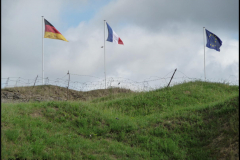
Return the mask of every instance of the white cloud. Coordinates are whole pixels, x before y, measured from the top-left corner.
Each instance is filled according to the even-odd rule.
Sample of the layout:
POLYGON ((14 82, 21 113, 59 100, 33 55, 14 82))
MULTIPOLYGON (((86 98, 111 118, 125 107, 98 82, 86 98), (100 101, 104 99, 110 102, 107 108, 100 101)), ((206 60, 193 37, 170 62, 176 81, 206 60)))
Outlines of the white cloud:
MULTIPOLYGON (((181 2, 165 1, 141 1, 136 2, 123 0, 119 1, 111 1, 103 7, 98 9, 97 14, 93 18, 86 21, 76 20, 77 27, 63 29, 68 26, 62 18, 65 12, 74 17, 84 11, 82 5, 89 5, 92 1, 53 1, 40 1, 36 2, 24 0, 16 1, 11 1, 3 0, 2 6, 2 77, 34 77, 42 74, 42 25, 41 16, 44 15, 62 34, 69 42, 49 39, 44 39, 44 53, 45 77, 58 78, 63 76, 68 72, 80 75, 92 75, 104 79, 104 49, 100 47, 104 45, 103 32, 103 20, 106 19, 112 28, 120 37, 123 41, 125 45, 118 45, 106 41, 106 72, 108 77, 123 77, 137 81, 142 81, 151 77, 164 77, 167 73, 172 72, 177 68, 176 76, 180 77, 185 75, 195 78, 204 78, 204 73, 203 26, 219 36, 223 42, 220 52, 206 48, 206 63, 207 77, 212 78, 227 78, 231 75, 238 76, 239 56, 238 58, 239 41, 232 37, 238 33, 238 17, 235 13, 237 1, 231 1, 230 3, 223 1, 217 1, 217 6, 226 8, 220 12, 219 8, 215 8, 207 6, 201 10, 199 8, 204 5, 204 2, 195 2, 186 0, 181 2), (81 11, 75 12, 79 5, 81 11), (71 12, 71 7, 74 7, 73 12, 71 12)), ((87 81, 91 79, 81 77, 73 76, 73 80, 83 80, 87 81)), ((214 2, 208 2, 209 5, 214 2)))
POLYGON ((213 53, 212 51, 208 54, 212 54, 212 57, 214 57, 210 60, 217 62, 215 63, 220 63, 223 67, 227 67, 227 66, 232 64, 235 63, 239 62, 239 55, 238 51, 239 47, 239 42, 236 40, 227 40, 223 45, 219 52, 213 53))

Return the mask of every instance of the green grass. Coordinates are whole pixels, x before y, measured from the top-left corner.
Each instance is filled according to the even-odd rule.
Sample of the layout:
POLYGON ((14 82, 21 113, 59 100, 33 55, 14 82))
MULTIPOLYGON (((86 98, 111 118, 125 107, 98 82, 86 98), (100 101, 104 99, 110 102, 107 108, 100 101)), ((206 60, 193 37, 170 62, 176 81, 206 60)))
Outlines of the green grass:
POLYGON ((225 84, 197 81, 176 85, 169 88, 158 89, 150 92, 132 93, 128 93, 108 96, 84 102, 58 102, 54 101, 50 102, 21 103, 13 104, 9 103, 5 104, 2 103, 1 112, 1 135, 2 159, 16 158, 25 159, 96 159, 154 159, 159 160, 176 159, 203 160, 218 159, 222 157, 229 159, 235 158, 239 153, 239 147, 238 143, 239 139, 239 87, 225 84))

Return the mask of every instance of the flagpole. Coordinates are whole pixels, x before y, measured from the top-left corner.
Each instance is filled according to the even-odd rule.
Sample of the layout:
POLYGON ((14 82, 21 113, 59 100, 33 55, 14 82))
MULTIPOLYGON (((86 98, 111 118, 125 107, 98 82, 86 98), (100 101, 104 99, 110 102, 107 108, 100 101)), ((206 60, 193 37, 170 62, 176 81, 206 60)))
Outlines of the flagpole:
POLYGON ((43 33, 43 29, 44 19, 42 15, 42 85, 44 85, 44 42, 43 33))
POLYGON ((105 81, 105 90, 106 88, 106 73, 105 60, 105 21, 107 20, 104 20, 104 67, 105 81))
POLYGON ((206 78, 205 65, 205 34, 204 36, 205 31, 205 27, 203 27, 203 32, 204 46, 204 72, 205 80, 206 82, 206 78))

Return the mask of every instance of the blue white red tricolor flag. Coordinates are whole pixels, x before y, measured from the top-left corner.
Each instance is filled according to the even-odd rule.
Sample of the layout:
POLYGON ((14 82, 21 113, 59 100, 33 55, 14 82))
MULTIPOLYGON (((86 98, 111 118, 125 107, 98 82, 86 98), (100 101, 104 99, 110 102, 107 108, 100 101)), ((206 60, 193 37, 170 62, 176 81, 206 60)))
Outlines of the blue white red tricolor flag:
POLYGON ((108 30, 108 36, 107 41, 119 44, 122 44, 123 46, 123 43, 121 39, 120 38, 109 25, 107 22, 106 22, 108 30))

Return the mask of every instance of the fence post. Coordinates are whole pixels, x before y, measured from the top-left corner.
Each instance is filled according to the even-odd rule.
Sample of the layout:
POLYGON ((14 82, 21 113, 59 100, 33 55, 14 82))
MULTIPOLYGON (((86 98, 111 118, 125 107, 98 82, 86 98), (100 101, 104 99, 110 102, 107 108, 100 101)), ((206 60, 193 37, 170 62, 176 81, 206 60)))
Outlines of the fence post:
POLYGON ((69 75, 69 78, 67 90, 67 101, 69 98, 69 92, 68 94, 69 90, 68 92, 69 88, 70 76, 69 70, 67 74, 69 75))
POLYGON ((173 74, 167 87, 169 87, 169 86, 174 75, 177 69, 178 68, 176 68, 173 74))
POLYGON ((38 74, 35 80, 33 88, 35 85, 36 81, 38 77, 38 74))
POLYGON ((6 83, 6 86, 4 87, 7 87, 9 79, 9 76, 6 83))
POLYGON ((46 81, 46 85, 48 85, 49 84, 49 80, 47 76, 46 81))
MULTIPOLYGON (((170 106, 170 96, 169 89, 167 89, 167 106, 170 106)), ((175 73, 177 69, 178 68, 176 68, 173 74, 167 87, 168 88, 175 73)))
POLYGON ((57 83, 58 83, 58 77, 56 82, 55 80, 56 84, 57 92, 57 98, 59 102, 59 87, 57 83))
POLYGON ((20 78, 21 77, 19 77, 16 82, 15 88, 16 86, 17 88, 17 83, 20 78))
MULTIPOLYGON (((33 88, 35 87, 35 84, 38 77, 38 74, 35 80, 33 88)), ((33 91, 32 89, 31 98, 33 97, 33 91)))

